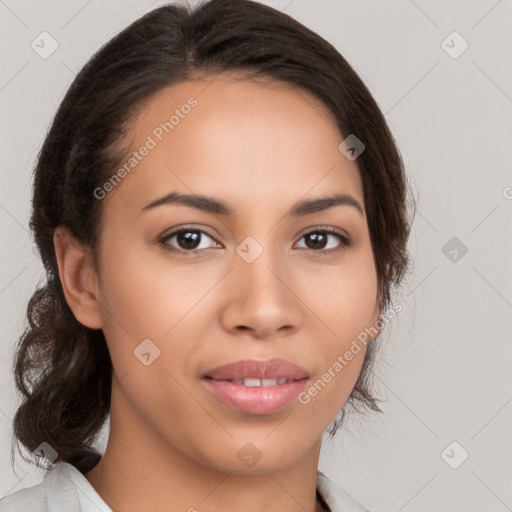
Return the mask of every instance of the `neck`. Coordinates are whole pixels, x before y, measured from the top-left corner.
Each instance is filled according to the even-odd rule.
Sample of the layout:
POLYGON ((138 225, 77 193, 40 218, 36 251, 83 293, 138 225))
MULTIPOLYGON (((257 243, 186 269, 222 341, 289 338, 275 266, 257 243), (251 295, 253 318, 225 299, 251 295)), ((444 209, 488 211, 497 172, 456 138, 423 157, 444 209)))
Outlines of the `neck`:
POLYGON ((225 512, 226 508, 248 512, 320 512, 324 510, 316 498, 316 480, 321 441, 319 440, 296 465, 275 471, 262 469, 258 472, 248 471, 242 474, 215 467, 212 461, 202 460, 200 453, 191 455, 179 449, 180 444, 167 441, 127 405, 119 406, 120 399, 112 400, 110 420, 110 434, 106 450, 99 463, 91 470, 85 474, 86 478, 113 511, 133 512, 141 510, 150 510, 154 512, 185 511, 192 512, 225 512))

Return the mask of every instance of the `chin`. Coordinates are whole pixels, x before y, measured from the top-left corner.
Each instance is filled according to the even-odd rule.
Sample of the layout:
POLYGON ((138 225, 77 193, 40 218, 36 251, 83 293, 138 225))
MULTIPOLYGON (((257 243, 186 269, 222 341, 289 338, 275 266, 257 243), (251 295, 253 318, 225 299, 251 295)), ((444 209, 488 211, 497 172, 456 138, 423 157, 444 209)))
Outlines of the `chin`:
POLYGON ((281 472, 297 465, 302 458, 310 451, 315 449, 315 442, 309 447, 303 438, 297 439, 290 436, 276 436, 272 440, 273 433, 269 434, 273 430, 267 430, 260 437, 252 436, 244 436, 243 441, 229 440, 230 446, 220 446, 217 454, 203 453, 203 461, 217 471, 242 475, 255 475, 281 472))

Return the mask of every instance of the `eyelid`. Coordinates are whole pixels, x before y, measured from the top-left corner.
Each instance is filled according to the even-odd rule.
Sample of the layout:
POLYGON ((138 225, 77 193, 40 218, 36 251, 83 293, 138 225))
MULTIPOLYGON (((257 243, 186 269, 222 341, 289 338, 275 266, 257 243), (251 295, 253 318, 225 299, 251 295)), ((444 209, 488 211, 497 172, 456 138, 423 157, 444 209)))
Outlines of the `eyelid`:
POLYGON ((311 228, 306 228, 298 237, 302 237, 313 232, 326 232, 330 233, 337 234, 343 237, 348 241, 350 241, 350 236, 345 231, 340 229, 329 225, 320 225, 318 226, 314 226, 311 228))

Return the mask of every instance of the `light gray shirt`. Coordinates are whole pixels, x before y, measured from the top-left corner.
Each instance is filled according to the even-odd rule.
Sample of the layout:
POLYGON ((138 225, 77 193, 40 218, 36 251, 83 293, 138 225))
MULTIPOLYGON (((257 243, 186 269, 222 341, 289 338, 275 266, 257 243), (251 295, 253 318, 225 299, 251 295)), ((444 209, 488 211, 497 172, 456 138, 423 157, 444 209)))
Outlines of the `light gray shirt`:
MULTIPOLYGON (((40 484, 16 491, 0 500, 0 512, 112 512, 111 508, 106 504, 81 472, 71 464, 64 462, 59 462, 46 475, 40 484)), ((320 494, 332 512, 369 512, 363 507, 344 491, 339 488, 320 471, 317 474, 317 488, 320 494)))

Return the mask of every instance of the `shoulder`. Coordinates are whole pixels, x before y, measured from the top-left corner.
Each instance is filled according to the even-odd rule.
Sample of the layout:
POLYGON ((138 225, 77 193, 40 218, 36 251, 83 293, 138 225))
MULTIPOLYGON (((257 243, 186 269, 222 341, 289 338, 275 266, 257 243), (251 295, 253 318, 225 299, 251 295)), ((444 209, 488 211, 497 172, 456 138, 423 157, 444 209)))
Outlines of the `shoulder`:
POLYGON ((317 488, 322 497, 329 507, 331 512, 370 512, 359 503, 346 492, 334 484, 325 474, 318 470, 317 477, 317 488))
POLYGON ((40 484, 20 490, 7 496, 0 500, 0 512, 112 512, 110 508, 106 505, 79 470, 69 463, 61 462, 54 466, 46 475, 40 484))
POLYGON ((47 497, 45 488, 42 482, 40 484, 27 488, 22 489, 0 499, 0 512, 45 512, 48 510, 47 503, 47 497))

